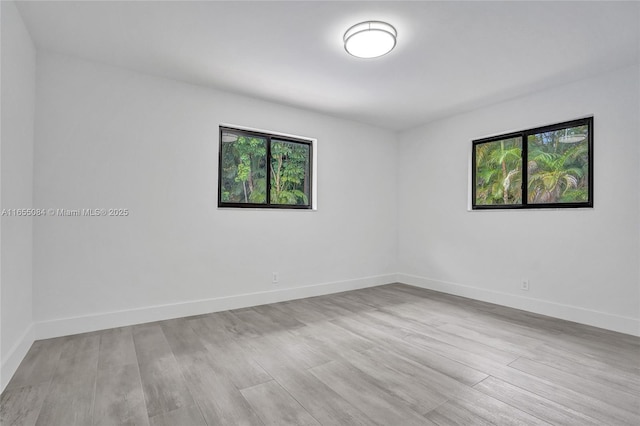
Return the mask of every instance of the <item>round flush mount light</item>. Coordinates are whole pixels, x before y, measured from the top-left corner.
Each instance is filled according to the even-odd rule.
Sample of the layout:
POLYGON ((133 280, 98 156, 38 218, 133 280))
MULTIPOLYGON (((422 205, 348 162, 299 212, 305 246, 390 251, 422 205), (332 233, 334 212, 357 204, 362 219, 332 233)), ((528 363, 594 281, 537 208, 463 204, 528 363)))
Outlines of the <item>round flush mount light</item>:
POLYGON ((224 143, 228 143, 235 142, 238 140, 238 136, 232 133, 224 132, 222 134, 222 142, 224 143))
POLYGON ((564 135, 563 135, 558 138, 558 142, 565 144, 570 144, 577 143, 581 142, 587 138, 587 135, 583 133, 579 133, 569 134, 569 129, 565 129, 564 135))
POLYGON ((367 21, 355 25, 349 28, 345 33, 343 38, 345 50, 350 54, 356 57, 366 59, 379 57, 388 53, 395 47, 396 43, 397 31, 393 26, 387 23, 379 21, 367 21))
POLYGON ((559 137, 558 141, 561 143, 570 144, 581 142, 587 138, 586 134, 575 134, 573 135, 566 135, 559 137))

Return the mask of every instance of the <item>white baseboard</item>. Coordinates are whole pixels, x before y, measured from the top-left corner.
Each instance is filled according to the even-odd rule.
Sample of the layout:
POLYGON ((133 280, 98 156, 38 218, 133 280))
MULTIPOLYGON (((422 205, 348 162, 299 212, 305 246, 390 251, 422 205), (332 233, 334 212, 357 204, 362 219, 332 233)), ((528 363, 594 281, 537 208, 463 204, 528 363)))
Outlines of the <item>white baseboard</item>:
POLYGON ((1 360, 0 373, 0 392, 4 391, 5 388, 36 339, 36 334, 33 322, 26 330, 10 350, 5 358, 1 360))
POLYGON ((449 282, 406 274, 397 274, 398 282, 414 286, 491 303, 579 323, 636 336, 640 336, 640 319, 625 317, 603 312, 538 299, 530 298, 449 282))
POLYGON ((228 310, 278 302, 346 291, 392 283, 397 281, 397 274, 388 274, 357 279, 319 284, 301 287, 277 289, 266 291, 200 300, 189 301, 163 305, 152 306, 128 310, 100 313, 89 315, 36 322, 37 340, 131 325, 228 310))

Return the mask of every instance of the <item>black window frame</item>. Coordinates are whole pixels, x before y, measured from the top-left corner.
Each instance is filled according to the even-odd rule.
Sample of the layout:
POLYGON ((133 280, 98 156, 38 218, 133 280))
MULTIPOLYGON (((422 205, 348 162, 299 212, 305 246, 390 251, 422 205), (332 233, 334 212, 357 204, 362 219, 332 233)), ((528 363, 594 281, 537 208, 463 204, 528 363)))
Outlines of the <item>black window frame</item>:
POLYGON ((313 210, 313 205, 314 180, 313 167, 314 141, 310 139, 305 139, 276 133, 272 133, 256 130, 220 125, 219 130, 218 175, 218 208, 241 208, 260 209, 313 210), (222 202, 222 134, 226 131, 238 134, 262 138, 266 140, 266 159, 267 163, 266 194, 266 203, 248 203, 226 202, 222 202), (303 205, 281 204, 272 204, 270 199, 271 197, 271 148, 272 138, 277 141, 293 143, 304 144, 309 146, 309 176, 310 182, 309 186, 308 203, 303 205))
POLYGON ((594 208, 594 155, 593 151, 594 129, 594 120, 591 116, 545 126, 478 139, 472 141, 472 156, 471 165, 472 183, 471 200, 472 210, 498 210, 521 209, 553 209, 576 208, 594 208), (535 134, 560 130, 584 125, 588 126, 587 136, 588 140, 588 200, 584 202, 538 203, 529 203, 528 198, 528 136, 535 134), (506 204, 484 205, 476 204, 476 147, 480 144, 508 139, 521 137, 522 143, 521 157, 522 161, 522 200, 520 204, 506 204))

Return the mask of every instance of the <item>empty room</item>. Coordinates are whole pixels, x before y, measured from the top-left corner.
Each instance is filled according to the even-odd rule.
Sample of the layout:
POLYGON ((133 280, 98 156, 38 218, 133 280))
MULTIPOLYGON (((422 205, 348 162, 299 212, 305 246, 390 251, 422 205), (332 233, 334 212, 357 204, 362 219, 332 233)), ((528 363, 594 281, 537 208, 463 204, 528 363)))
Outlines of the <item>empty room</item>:
POLYGON ((264 425, 602 425, 640 425, 640 3, 600 1, 536 2, 518 1, 1 1, 0 298, 0 424, 60 426, 129 425, 163 426, 264 425))

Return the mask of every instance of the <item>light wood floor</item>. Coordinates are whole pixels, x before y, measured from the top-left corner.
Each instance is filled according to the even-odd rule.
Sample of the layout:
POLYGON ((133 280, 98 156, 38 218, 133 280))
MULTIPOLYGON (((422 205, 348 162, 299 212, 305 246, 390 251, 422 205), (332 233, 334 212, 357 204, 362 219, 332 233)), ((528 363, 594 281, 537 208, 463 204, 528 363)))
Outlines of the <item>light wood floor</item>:
POLYGON ((373 425, 396 426, 423 425, 636 425, 640 424, 640 339, 629 336, 399 284, 394 284, 344 293, 40 341, 36 341, 1 397, 1 425, 152 425, 183 426, 212 425, 373 425))

